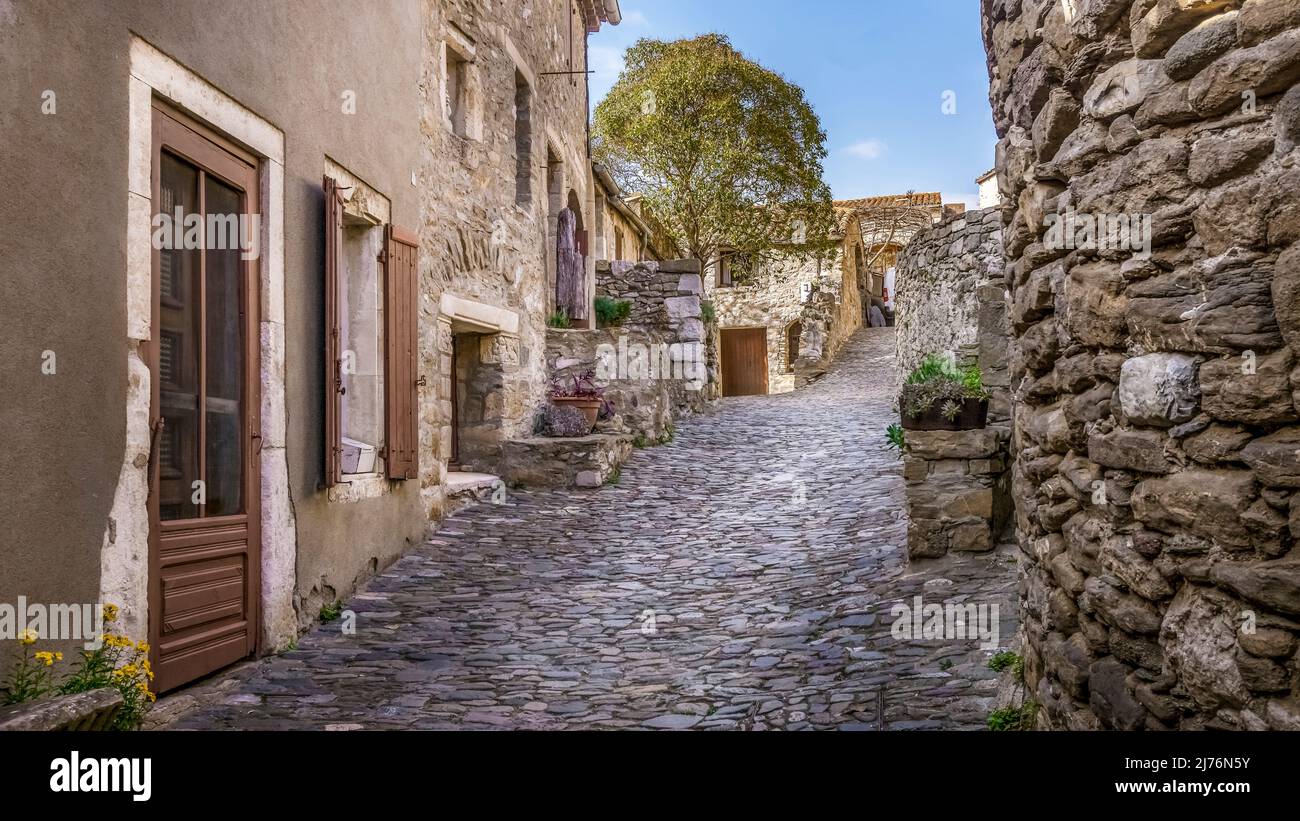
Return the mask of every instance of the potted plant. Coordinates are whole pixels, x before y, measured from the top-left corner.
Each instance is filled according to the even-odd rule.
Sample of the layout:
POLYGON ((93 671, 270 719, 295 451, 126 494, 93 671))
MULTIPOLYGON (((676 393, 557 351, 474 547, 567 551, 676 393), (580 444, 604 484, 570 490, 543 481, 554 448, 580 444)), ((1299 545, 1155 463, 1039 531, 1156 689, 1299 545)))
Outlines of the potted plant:
POLYGON ((565 385, 562 379, 558 377, 552 380, 549 395, 551 401, 558 406, 572 406, 582 411, 589 425, 589 430, 594 427, 604 404, 604 388, 595 385, 595 372, 590 370, 573 378, 571 384, 565 385))
POLYGON ((986 427, 989 392, 983 387, 981 371, 975 366, 958 366, 951 359, 930 353, 906 379, 900 399, 902 427, 909 430, 965 430, 986 427))

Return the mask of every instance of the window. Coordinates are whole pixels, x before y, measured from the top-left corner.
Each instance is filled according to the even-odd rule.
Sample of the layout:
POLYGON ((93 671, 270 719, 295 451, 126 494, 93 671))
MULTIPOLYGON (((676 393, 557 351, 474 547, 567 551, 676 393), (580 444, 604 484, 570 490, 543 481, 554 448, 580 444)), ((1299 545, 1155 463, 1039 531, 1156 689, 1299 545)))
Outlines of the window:
POLYGON ((355 180, 345 187, 329 175, 324 180, 326 211, 326 485, 338 484, 346 476, 385 473, 391 479, 415 477, 415 394, 416 242, 413 236, 384 222, 374 211, 387 212, 387 202, 355 180))
POLYGON ((153 220, 153 244, 157 252, 157 296, 156 401, 161 419, 156 433, 159 518, 166 521, 236 515, 246 512, 249 476, 247 444, 255 425, 248 401, 254 378, 246 366, 256 353, 249 317, 249 297, 256 274, 252 241, 256 216, 256 171, 252 161, 235 155, 176 115, 155 108, 158 208, 153 220))
POLYGON ((516 203, 524 205, 531 203, 531 182, 532 168, 531 91, 523 74, 516 70, 515 75, 515 134, 516 156, 516 203))
POLYGON ((465 108, 464 93, 466 69, 466 61, 449 46, 445 52, 445 98, 446 112, 454 133, 462 137, 466 135, 465 108))
POLYGON ((800 346, 800 341, 802 333, 802 326, 801 322, 797 321, 787 327, 786 332, 786 366, 787 370, 793 370, 793 367, 799 356, 800 346))
POLYGON ((719 258, 717 268, 717 285, 721 287, 729 287, 733 285, 729 257, 724 254, 719 258))
POLYGON ((724 251, 720 256, 718 267, 718 285, 725 287, 745 284, 757 270, 753 255, 748 253, 735 251, 724 251))
POLYGON ((443 79, 444 111, 448 127, 458 137, 477 140, 481 138, 482 128, 481 96, 475 63, 476 48, 474 40, 454 24, 448 24, 443 47, 443 79))

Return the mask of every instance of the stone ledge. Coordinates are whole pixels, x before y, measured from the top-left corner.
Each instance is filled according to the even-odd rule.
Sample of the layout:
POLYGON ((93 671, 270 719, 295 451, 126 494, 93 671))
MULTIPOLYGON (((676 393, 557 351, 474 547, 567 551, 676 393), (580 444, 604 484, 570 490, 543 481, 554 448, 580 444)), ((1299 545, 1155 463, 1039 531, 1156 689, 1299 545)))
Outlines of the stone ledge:
POLYGON ((123 703, 121 693, 112 688, 101 688, 81 693, 52 697, 31 702, 0 708, 0 731, 82 731, 107 729, 123 703))
POLYGON ((592 434, 587 436, 570 438, 554 437, 533 437, 506 441, 504 447, 507 483, 533 487, 598 487, 608 481, 628 458, 633 450, 632 436, 624 434, 592 434))
POLYGON ((931 460, 964 458, 969 459, 989 458, 998 454, 1006 437, 1003 429, 988 427, 979 429, 956 431, 931 431, 905 430, 905 440, 910 454, 917 458, 931 460))

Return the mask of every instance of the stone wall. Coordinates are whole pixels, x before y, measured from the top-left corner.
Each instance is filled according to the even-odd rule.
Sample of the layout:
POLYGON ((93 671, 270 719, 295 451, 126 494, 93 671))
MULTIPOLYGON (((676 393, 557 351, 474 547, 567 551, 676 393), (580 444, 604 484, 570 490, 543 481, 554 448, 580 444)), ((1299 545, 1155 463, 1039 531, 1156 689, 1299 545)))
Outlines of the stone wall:
POLYGON ((668 434, 677 418, 701 411, 711 396, 706 331, 701 315, 700 263, 691 259, 659 262, 597 262, 597 294, 633 303, 631 315, 619 326, 589 330, 549 329, 545 357, 550 377, 566 381, 592 370, 612 408, 612 416, 599 422, 596 430, 607 433, 626 433, 652 442, 668 434))
POLYGON ((624 325, 679 326, 682 340, 703 340, 703 326, 700 320, 699 302, 703 292, 700 262, 695 260, 650 261, 639 263, 600 260, 596 264, 597 280, 596 295, 632 303, 632 310, 624 325))
POLYGON ((1046 727, 1300 729, 1296 647, 1300 624, 1300 555, 1292 548, 1300 530, 1300 372, 1295 367, 1300 349, 1300 152, 1300 4, 1291 0, 982 0, 995 117, 1013 331, 1012 380, 1017 387, 1014 488, 1021 551, 1025 673, 1046 727), (1136 215, 1138 236, 1063 236, 1049 225, 1071 211, 1088 218, 1136 215))
POLYGON ((957 431, 907 431, 904 464, 905 491, 908 511, 908 559, 939 558, 950 552, 986 552, 995 547, 1009 519, 1010 502, 1006 468, 1007 429, 990 427, 981 429, 957 431))
POLYGON ((993 285, 996 292, 1001 290, 1003 262, 1001 235, 1001 213, 994 208, 948 218, 913 237, 899 257, 895 287, 897 382, 899 386, 908 373, 927 355, 933 353, 959 355, 963 347, 978 345, 980 309, 979 292, 982 286, 993 285))
POLYGON ((701 411, 709 399, 705 344, 701 341, 684 341, 668 329, 651 326, 624 325, 618 327, 586 331, 550 329, 547 339, 546 359, 553 375, 566 383, 588 371, 595 371, 597 384, 605 389, 605 398, 612 407, 613 415, 598 422, 597 431, 613 433, 628 433, 654 442, 671 430, 676 419, 701 411))

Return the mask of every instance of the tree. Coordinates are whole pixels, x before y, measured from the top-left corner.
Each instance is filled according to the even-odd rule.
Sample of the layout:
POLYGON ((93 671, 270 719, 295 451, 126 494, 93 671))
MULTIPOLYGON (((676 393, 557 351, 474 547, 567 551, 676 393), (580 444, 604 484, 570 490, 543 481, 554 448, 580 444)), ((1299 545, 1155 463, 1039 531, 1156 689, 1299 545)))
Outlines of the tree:
POLYGON ((592 150, 624 189, 642 195, 644 206, 677 237, 690 257, 708 262, 725 250, 761 257, 780 247, 784 254, 822 254, 834 223, 830 191, 822 179, 825 134, 802 89, 741 55, 722 34, 669 42, 643 38, 626 51, 625 68, 614 87, 596 108, 592 150))

